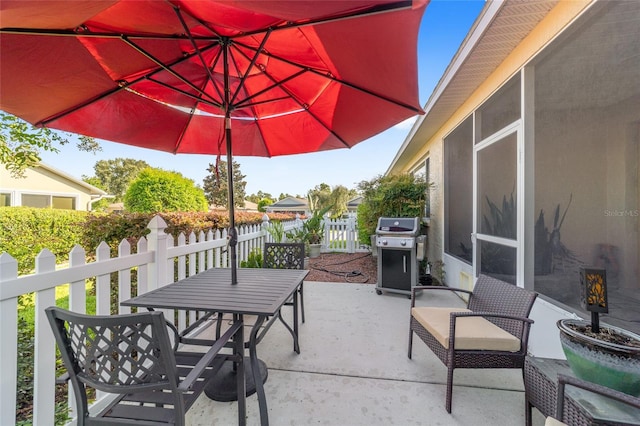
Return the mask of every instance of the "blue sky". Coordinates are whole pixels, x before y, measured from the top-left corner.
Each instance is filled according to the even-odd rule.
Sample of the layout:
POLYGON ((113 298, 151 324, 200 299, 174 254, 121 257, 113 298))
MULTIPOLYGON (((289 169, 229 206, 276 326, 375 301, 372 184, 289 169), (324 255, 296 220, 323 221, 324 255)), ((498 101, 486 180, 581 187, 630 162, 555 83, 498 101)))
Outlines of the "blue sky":
MULTIPOLYGON (((411 123, 405 122, 351 148, 315 153, 270 158, 254 157, 235 157, 245 178, 247 195, 261 191, 277 196, 281 193, 304 196, 307 191, 324 182, 330 186, 341 185, 354 189, 359 182, 384 174, 411 128, 411 123)), ((432 0, 423 17, 418 41, 420 102, 424 105, 484 4, 484 0, 432 0)), ((215 157, 207 155, 172 154, 137 148, 111 142, 101 141, 102 151, 95 154, 80 152, 71 144, 63 147, 58 154, 43 153, 43 162, 78 178, 95 175, 93 167, 97 161, 118 158, 132 158, 147 161, 151 166, 179 172, 201 186, 209 164, 215 162, 215 157)))

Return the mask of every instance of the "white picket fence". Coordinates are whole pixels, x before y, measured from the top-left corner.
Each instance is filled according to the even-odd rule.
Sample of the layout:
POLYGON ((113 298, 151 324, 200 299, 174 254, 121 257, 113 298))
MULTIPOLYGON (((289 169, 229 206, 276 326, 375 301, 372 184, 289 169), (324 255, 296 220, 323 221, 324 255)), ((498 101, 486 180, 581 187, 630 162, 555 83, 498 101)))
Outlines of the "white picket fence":
POLYGON ((358 239, 357 221, 355 216, 350 216, 345 219, 325 219, 325 232, 322 251, 337 252, 343 252, 352 253, 369 251, 370 247, 359 244, 358 239))
MULTIPOLYGON (((117 257, 110 257, 110 247, 103 241, 96 249, 96 261, 86 264, 86 251, 80 246, 73 247, 67 266, 56 265, 56 257, 46 248, 36 257, 36 269, 34 274, 18 276, 18 262, 7 253, 0 254, 0 358, 0 426, 15 425, 16 420, 18 313, 18 297, 28 294, 35 293, 34 378, 33 425, 53 425, 55 408, 55 342, 43 310, 56 303, 56 288, 68 285, 69 309, 84 314, 87 310, 86 288, 88 280, 95 280, 96 314, 110 316, 110 301, 112 274, 117 273, 115 281, 119 302, 214 267, 229 267, 226 231, 191 233, 188 237, 181 233, 176 239, 165 233, 166 223, 157 215, 148 225, 150 232, 146 238, 140 239, 134 251, 126 239, 119 244, 117 257)), ((358 246, 355 218, 325 222, 325 237, 323 251, 355 252, 369 250, 358 246)), ((238 262, 248 259, 249 253, 271 239, 264 229, 269 220, 266 216, 263 224, 239 227, 237 252, 238 262)), ((183 330, 196 319, 197 312, 179 312, 174 322, 177 328, 183 330)), ((285 230, 290 230, 302 225, 300 218, 285 224, 285 230)), ((131 308, 119 306, 119 313, 129 313, 131 308)), ((73 416, 73 398, 69 398, 69 409, 73 416)), ((102 403, 99 397, 96 405, 102 403)))

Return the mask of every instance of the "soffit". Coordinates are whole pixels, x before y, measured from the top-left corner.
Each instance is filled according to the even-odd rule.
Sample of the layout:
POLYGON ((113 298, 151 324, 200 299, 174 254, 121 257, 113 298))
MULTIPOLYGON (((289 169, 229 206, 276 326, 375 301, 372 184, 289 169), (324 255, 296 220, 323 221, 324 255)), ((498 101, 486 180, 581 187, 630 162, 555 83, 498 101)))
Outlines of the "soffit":
POLYGON ((505 59, 560 0, 506 0, 502 2, 488 2, 460 47, 430 98, 425 106, 426 114, 419 118, 388 170, 399 170, 415 157, 426 141, 430 139, 452 115, 479 86, 505 59))

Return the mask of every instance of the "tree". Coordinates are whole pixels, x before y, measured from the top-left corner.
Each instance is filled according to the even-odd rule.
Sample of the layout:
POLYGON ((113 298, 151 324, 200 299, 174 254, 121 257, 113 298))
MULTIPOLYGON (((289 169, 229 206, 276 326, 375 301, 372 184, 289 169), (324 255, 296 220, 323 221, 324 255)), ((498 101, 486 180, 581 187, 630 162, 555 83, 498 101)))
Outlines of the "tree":
POLYGON ((272 205, 273 204, 273 200, 269 198, 264 198, 260 200, 259 200, 257 204, 257 208, 259 212, 266 212, 266 206, 272 205))
MULTIPOLYGON (((37 128, 23 120, 0 111, 0 163, 15 177, 23 177, 26 168, 37 166, 41 159, 40 155, 41 151, 59 152, 57 145, 63 145, 70 143, 69 138, 72 134, 59 132, 46 128, 37 128)), ((91 152, 101 151, 99 144, 92 138, 84 136, 78 136, 77 148, 82 151, 91 152)))
POLYGON ((94 165, 95 177, 100 183, 99 187, 112 195, 116 197, 112 202, 118 202, 122 201, 127 189, 132 181, 138 176, 139 172, 151 166, 144 161, 126 158, 116 158, 112 160, 100 160, 94 165))
POLYGON ((329 197, 329 202, 332 207, 331 210, 331 218, 338 218, 342 216, 347 210, 347 202, 358 193, 354 190, 349 190, 344 186, 340 185, 336 185, 332 190, 329 197))
MULTIPOLYGON (((228 208, 228 182, 227 163, 221 160, 217 163, 217 167, 211 164, 207 170, 211 175, 204 177, 204 190, 206 197, 210 204, 223 207, 228 208)), ((246 181, 243 180, 246 176, 241 174, 240 167, 236 161, 232 162, 233 175, 234 205, 238 207, 244 207, 246 181)))
POLYGON ((377 226, 378 217, 423 217, 427 186, 429 186, 423 178, 409 174, 401 174, 401 175, 379 176, 369 181, 363 181, 358 184, 358 189, 362 192, 363 201, 358 207, 358 218, 359 238, 360 242, 368 244, 370 240, 370 235, 374 234, 377 226))
POLYGON ((332 206, 331 195, 331 189, 329 185, 325 183, 321 183, 312 189, 308 191, 307 197, 310 203, 310 208, 312 211, 321 209, 332 206))
POLYGON ((268 199, 273 200, 274 197, 269 193, 262 192, 260 189, 256 194, 252 194, 246 197, 245 199, 252 202, 257 204, 263 199, 268 199))
MULTIPOLYGON (((91 204, 92 208, 92 211, 107 211, 109 204, 113 203, 113 198, 103 198, 98 201, 91 204)), ((83 181, 91 185, 108 192, 108 191, 103 185, 97 177, 92 177, 88 178, 83 176, 83 181)))
POLYGON ((164 212, 172 212, 207 211, 208 205, 202 189, 196 186, 194 182, 179 173, 152 168, 147 168, 139 172, 138 176, 130 185, 124 197, 124 203, 125 209, 131 212, 151 213, 164 212))

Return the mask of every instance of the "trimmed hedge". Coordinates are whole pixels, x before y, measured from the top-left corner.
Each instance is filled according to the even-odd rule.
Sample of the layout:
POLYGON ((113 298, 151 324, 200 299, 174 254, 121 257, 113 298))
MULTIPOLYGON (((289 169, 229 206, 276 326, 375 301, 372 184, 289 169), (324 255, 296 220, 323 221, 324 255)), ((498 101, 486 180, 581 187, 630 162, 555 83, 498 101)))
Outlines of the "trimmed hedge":
MULTIPOLYGON (((104 240, 111 248, 112 256, 116 255, 119 243, 126 238, 134 248, 141 236, 146 236, 150 231, 146 226, 156 214, 146 213, 118 214, 52 209, 45 209, 22 207, 0 207, 0 253, 6 252, 18 261, 19 274, 27 274, 34 270, 36 257, 42 249, 47 248, 55 255, 58 263, 68 260, 68 254, 77 243, 83 247, 89 257, 93 256, 98 245, 104 240)), ((177 213, 158 213, 168 225, 167 232, 176 237, 181 233, 188 236, 192 231, 197 234, 202 231, 228 228, 228 213, 224 211, 207 212, 177 213)), ((263 213, 236 212, 236 226, 262 223, 263 213)), ((281 221, 294 219, 292 214, 270 214, 270 220, 281 221)))
POLYGON ((7 252, 18 261, 19 269, 19 274, 27 274, 35 269, 35 258, 42 249, 47 248, 54 254, 59 262, 68 261, 68 255, 73 246, 81 241, 88 212, 80 211, 19 207, 1 207, 0 212, 0 253, 7 252))

